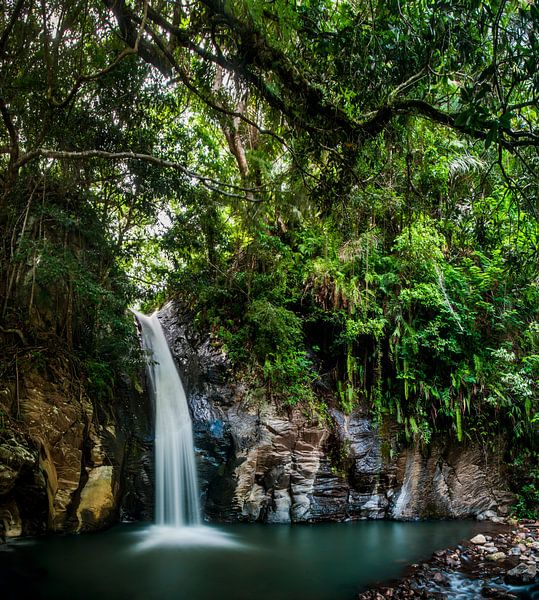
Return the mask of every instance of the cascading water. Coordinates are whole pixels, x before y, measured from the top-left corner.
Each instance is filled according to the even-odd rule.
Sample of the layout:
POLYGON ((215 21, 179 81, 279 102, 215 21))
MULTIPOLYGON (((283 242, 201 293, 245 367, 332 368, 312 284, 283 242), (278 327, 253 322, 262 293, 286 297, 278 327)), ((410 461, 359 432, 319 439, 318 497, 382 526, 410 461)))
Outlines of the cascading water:
POLYGON ((200 524, 200 511, 191 420, 184 389, 162 328, 156 313, 148 316, 133 310, 141 328, 143 348, 147 353, 147 369, 155 410, 155 462, 156 484, 156 521, 158 525, 178 528, 200 524))

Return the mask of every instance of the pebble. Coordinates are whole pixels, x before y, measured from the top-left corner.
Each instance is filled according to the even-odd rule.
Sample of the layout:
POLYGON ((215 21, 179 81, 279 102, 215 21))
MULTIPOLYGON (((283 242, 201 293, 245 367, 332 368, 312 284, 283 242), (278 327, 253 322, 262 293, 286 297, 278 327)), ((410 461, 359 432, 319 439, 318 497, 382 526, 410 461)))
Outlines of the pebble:
POLYGON ((447 586, 448 582, 447 577, 445 577, 442 573, 438 572, 436 572, 433 577, 434 582, 440 585, 447 586))
POLYGON ((505 558, 506 558, 506 554, 505 553, 500 551, 501 552, 496 552, 492 554, 489 554, 486 558, 487 560, 496 562, 505 558))
POLYGON ((458 567, 462 564, 461 563, 459 559, 456 555, 453 555, 446 558, 446 563, 451 567, 456 568, 454 567, 458 567))
POLYGON ((478 534, 470 540, 471 543, 477 545, 484 545, 486 542, 487 541, 484 535, 480 534, 478 534))

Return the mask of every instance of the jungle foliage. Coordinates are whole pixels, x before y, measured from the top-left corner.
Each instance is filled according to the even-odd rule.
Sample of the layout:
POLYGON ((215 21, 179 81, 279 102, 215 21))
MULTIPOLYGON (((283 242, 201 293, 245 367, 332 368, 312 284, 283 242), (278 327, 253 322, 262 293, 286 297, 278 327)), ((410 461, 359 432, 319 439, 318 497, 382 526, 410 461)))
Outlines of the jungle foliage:
POLYGON ((132 320, 125 309, 135 301, 153 308, 172 295, 180 298, 227 351, 236 369, 282 407, 299 405, 326 418, 332 404, 348 412, 357 408, 399 423, 403 437, 427 445, 435 433, 488 443, 502 437, 508 440, 507 457, 523 490, 521 512, 534 503, 537 450, 539 348, 538 197, 539 7, 528 0, 177 0, 7 0, 0 11, 0 196, 2 333, 6 349, 1 357, 2 377, 10 379, 18 362, 61 349, 74 359, 94 396, 111 397, 118 374, 137 368, 132 320))

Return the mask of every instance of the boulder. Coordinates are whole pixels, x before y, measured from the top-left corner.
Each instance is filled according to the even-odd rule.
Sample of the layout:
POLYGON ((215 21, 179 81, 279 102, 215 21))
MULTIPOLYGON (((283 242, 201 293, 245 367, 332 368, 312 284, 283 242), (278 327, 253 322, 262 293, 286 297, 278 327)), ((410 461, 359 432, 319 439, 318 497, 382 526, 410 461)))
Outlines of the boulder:
POLYGON ((87 481, 82 490, 80 495, 80 499, 76 513, 78 522, 77 531, 89 531, 99 529, 111 523, 116 506, 116 487, 114 484, 114 479, 113 467, 103 465, 90 470, 87 481))
POLYGON ((504 578, 505 582, 511 585, 523 585, 534 581, 537 575, 537 568, 535 564, 520 563, 515 567, 507 572, 504 578))

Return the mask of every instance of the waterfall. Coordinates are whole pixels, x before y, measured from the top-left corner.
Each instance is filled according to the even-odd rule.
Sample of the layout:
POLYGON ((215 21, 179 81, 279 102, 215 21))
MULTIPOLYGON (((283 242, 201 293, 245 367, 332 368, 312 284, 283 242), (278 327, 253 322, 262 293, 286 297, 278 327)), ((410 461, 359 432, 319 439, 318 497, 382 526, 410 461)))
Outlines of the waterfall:
POLYGON ((435 264, 435 269, 437 273, 438 281, 438 285, 441 292, 444 298, 445 304, 451 314, 455 320, 461 332, 465 331, 462 326, 461 321, 459 316, 454 309, 451 303, 446 289, 444 283, 444 279, 443 274, 441 270, 437 264, 435 264))
POLYGON ((180 528, 190 525, 200 525, 200 514, 197 477, 193 441, 192 426, 185 392, 162 328, 156 313, 148 316, 133 310, 141 328, 143 348, 147 355, 147 370, 151 392, 155 408, 155 458, 156 488, 156 525, 180 528))

